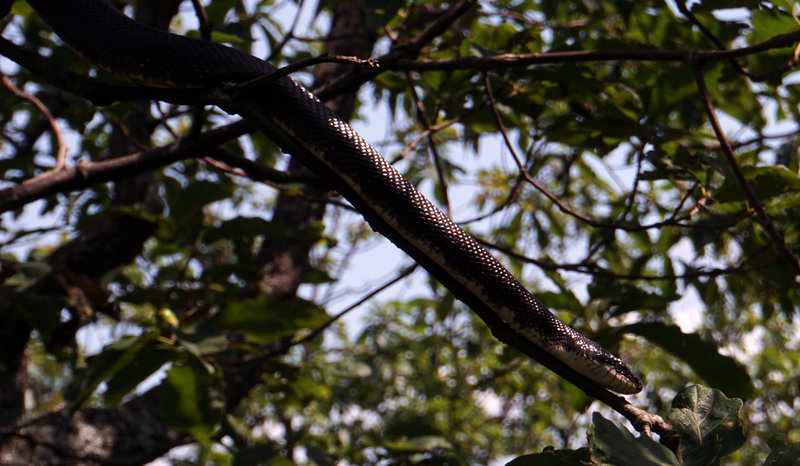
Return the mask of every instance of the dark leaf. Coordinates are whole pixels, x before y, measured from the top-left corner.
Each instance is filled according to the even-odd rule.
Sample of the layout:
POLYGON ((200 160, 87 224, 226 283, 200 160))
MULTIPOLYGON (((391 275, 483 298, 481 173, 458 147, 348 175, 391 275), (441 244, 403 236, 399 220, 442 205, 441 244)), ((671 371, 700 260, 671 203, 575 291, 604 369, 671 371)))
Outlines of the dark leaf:
POLYGON ((583 311, 584 307, 580 301, 569 291, 563 292, 537 292, 535 295, 538 300, 544 305, 550 309, 557 310, 566 310, 580 315, 583 311))
POLYGON ((590 452, 588 448, 581 448, 577 450, 556 450, 550 447, 544 449, 541 453, 537 453, 520 456, 506 464, 506 466, 580 466, 588 464, 591 460, 590 456, 590 452))
POLYGON ((272 443, 259 443, 250 445, 237 451, 233 457, 233 466, 246 466, 267 464, 274 457, 279 453, 281 448, 280 445, 272 443))
POLYGON ((366 29, 370 31, 376 31, 382 29, 391 19, 395 17, 398 11, 405 3, 401 0, 367 0, 365 7, 367 22, 366 29))
POLYGON ((171 349, 152 343, 145 346, 124 369, 113 374, 106 383, 106 389, 103 395, 104 404, 108 407, 114 406, 121 402, 124 397, 130 393, 141 383, 158 371, 162 366, 176 357, 177 353, 171 349))
MULTIPOLYGON (((92 394, 101 383, 119 372, 127 369, 140 355, 143 349, 159 335, 155 332, 147 332, 140 335, 123 337, 119 340, 104 347, 101 353, 89 358, 87 371, 75 381, 81 385, 74 386, 67 390, 66 396, 69 401, 68 411, 73 412, 79 408, 92 394)), ((111 397, 115 399, 125 395, 118 392, 111 397)), ((120 385, 127 385, 121 381, 120 385)))
POLYGON ((245 237, 264 236, 282 238, 287 237, 289 234, 285 226, 257 217, 238 217, 222 222, 219 226, 212 228, 204 232, 203 239, 209 243, 223 239, 239 239, 245 237))
POLYGON ((590 438, 591 457, 593 461, 605 465, 617 465, 621 466, 636 465, 646 466, 651 465, 679 465, 680 463, 672 451, 649 437, 644 435, 636 437, 626 429, 621 427, 606 419, 596 411, 592 417, 592 427, 590 438))
POLYGON ((764 466, 797 466, 800 462, 800 442, 789 445, 785 444, 785 440, 776 445, 773 445, 771 453, 764 462, 764 466))
POLYGON ((695 385, 685 388, 674 399, 668 417, 670 423, 680 435, 682 456, 685 465, 699 466, 704 465, 719 465, 725 457, 739 449, 745 441, 740 413, 743 404, 741 400, 727 398, 718 390, 695 385))
POLYGON ((730 357, 719 354, 716 344, 702 340, 697 334, 685 334, 675 325, 654 322, 628 325, 620 328, 620 332, 632 333, 642 336, 652 343, 661 347, 671 354, 681 359, 693 369, 697 375, 714 387, 718 387, 732 396, 747 398, 752 395, 755 389, 745 367, 730 357))
POLYGON ((680 298, 678 294, 661 295, 643 290, 628 282, 621 282, 617 280, 598 278, 589 287, 589 292, 590 296, 593 300, 600 299, 607 301, 614 314, 617 315, 632 311, 644 310, 661 311, 665 310, 670 303, 680 298))
POLYGON ((160 386, 159 395, 159 407, 164 419, 169 426, 178 431, 190 433, 197 441, 207 441, 213 432, 222 415, 221 404, 213 375, 209 373, 204 365, 196 363, 192 363, 185 365, 175 365, 167 371, 167 376, 160 386))
MULTIPOLYGON (((768 166, 763 167, 742 167, 743 172, 758 199, 763 202, 783 194, 800 192, 800 177, 795 173, 782 166, 768 166)), ((729 177, 713 196, 717 202, 745 202, 746 198, 742 188, 735 179, 729 177)))

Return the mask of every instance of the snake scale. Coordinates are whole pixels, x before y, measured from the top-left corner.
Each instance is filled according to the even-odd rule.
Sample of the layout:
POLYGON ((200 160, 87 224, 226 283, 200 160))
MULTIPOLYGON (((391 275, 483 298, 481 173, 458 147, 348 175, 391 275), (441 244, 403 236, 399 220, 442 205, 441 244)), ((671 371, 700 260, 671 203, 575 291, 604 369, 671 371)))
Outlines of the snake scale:
POLYGON ((368 143, 313 95, 290 77, 284 77, 249 86, 239 96, 234 85, 274 72, 275 68, 260 59, 223 45, 173 34, 148 27, 125 16, 105 0, 27 0, 40 17, 76 52, 102 69, 132 81, 173 88, 203 87, 227 89, 241 104, 225 107, 226 111, 239 114, 263 128, 288 152, 325 180, 362 213, 373 229, 386 236, 424 267, 495 329, 499 325, 508 327, 538 348, 534 357, 551 369, 573 381, 584 377, 602 387, 624 394, 636 393, 642 389, 642 382, 624 362, 558 319, 542 305, 486 250, 420 193, 368 143))

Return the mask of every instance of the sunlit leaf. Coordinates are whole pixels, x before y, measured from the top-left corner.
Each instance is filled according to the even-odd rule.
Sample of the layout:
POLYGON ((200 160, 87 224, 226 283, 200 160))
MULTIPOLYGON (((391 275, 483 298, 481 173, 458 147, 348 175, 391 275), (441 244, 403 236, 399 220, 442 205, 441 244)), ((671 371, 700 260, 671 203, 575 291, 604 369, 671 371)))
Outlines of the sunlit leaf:
POLYGON ((255 342, 262 343, 268 343, 282 336, 288 336, 301 329, 312 329, 324 323, 328 318, 325 312, 311 303, 298 299, 290 301, 280 301, 262 297, 253 299, 231 303, 219 311, 207 324, 220 329, 233 330, 239 331, 255 342))

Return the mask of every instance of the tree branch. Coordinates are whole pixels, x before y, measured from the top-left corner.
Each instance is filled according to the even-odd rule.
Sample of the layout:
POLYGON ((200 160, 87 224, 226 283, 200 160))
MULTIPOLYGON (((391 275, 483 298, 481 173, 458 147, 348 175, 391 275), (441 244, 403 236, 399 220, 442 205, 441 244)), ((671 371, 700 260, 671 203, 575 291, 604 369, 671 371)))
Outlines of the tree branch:
POLYGON ((252 131, 252 127, 248 122, 241 121, 224 127, 209 131, 196 140, 183 138, 169 145, 148 151, 139 152, 107 160, 94 162, 81 162, 77 165, 54 172, 49 172, 25 181, 19 185, 0 190, 0 213, 15 209, 35 200, 59 193, 83 189, 97 183, 109 182, 147 172, 186 158, 201 157, 208 149, 252 131))
POLYGON ((715 110, 711 101, 702 68, 702 61, 692 62, 692 69, 700 95, 711 125, 729 164, 738 183, 744 192, 749 204, 755 211, 758 218, 779 251, 789 262, 795 270, 796 274, 800 275, 800 262, 786 243, 782 235, 774 225, 766 213, 762 204, 744 175, 731 146, 726 137, 716 116, 715 110))
POLYGON ((491 69, 525 67, 533 65, 563 63, 611 61, 622 61, 626 60, 645 61, 690 62, 697 59, 706 62, 724 60, 751 55, 778 48, 789 47, 800 40, 800 30, 789 33, 781 34, 761 43, 751 46, 726 50, 661 50, 657 49, 611 50, 583 50, 560 52, 517 54, 503 54, 480 57, 459 57, 444 59, 418 59, 400 58, 393 62, 381 63, 383 70, 419 71, 471 69, 485 71, 491 69))
POLYGON ((498 251, 522 262, 533 264, 542 269, 554 271, 562 270, 600 277, 615 279, 656 281, 663 280, 685 280, 700 277, 713 277, 732 274, 743 274, 768 267, 774 263, 777 254, 772 258, 754 265, 748 265, 752 260, 752 256, 738 264, 727 267, 701 269, 680 274, 664 274, 660 275, 638 274, 628 274, 618 273, 594 263, 584 261, 577 263, 557 263, 538 259, 521 254, 510 248, 476 237, 477 241, 486 248, 498 251))
POLYGON ((17 97, 31 102, 42 114, 46 119, 52 130, 57 144, 56 163, 53 170, 58 171, 66 166, 67 146, 62 133, 49 109, 44 105, 42 101, 35 96, 24 92, 15 86, 8 76, 3 75, 2 80, 3 84, 17 97))
POLYGON ((511 142, 498 110, 489 81, 488 74, 484 74, 484 85, 494 117, 505 144, 518 168, 520 176, 556 205, 560 211, 575 218, 580 221, 594 227, 628 231, 640 231, 671 226, 687 226, 680 223, 677 215, 686 198, 682 199, 678 207, 668 219, 643 225, 626 223, 620 221, 604 222, 591 218, 570 208, 543 185, 530 176, 511 142))

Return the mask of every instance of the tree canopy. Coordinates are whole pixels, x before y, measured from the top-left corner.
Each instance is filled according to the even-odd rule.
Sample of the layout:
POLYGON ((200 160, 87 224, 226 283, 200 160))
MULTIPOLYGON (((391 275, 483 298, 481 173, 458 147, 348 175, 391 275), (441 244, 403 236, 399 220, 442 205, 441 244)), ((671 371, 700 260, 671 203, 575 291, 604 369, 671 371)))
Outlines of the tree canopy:
POLYGON ((375 252, 389 243, 371 231, 356 210, 249 123, 212 106, 173 104, 185 90, 138 88, 94 67, 64 45, 22 0, 0 2, 11 10, 2 22, 0 110, 0 223, 0 463, 146 463, 168 454, 174 463, 269 464, 551 464, 766 464, 792 464, 800 458, 800 335, 795 318, 800 304, 800 94, 794 69, 800 59, 800 24, 791 2, 755 0, 676 2, 610 0, 562 1, 321 1, 319 5, 268 0, 195 2, 143 0, 113 2, 142 23, 231 45, 285 67, 344 118, 352 120, 402 173, 479 240, 560 318, 624 358, 642 376, 646 388, 629 402, 666 420, 681 437, 678 454, 646 437, 635 438, 621 416, 494 337, 482 321, 410 260, 375 252), (345 324, 341 318, 360 306, 365 317, 345 324))

